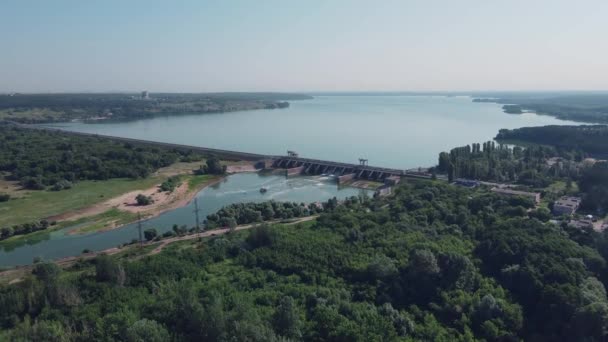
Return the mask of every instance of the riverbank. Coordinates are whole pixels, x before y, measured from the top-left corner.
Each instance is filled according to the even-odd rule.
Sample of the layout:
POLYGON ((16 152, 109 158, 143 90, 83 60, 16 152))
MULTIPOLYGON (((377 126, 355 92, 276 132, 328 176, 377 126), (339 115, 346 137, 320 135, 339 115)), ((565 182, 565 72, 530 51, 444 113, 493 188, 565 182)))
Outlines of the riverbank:
MULTIPOLYGON (((36 234, 46 234, 63 229, 73 227, 68 234, 79 234, 111 230, 136 221, 141 217, 148 219, 158 216, 168 211, 187 205, 199 191, 222 180, 223 176, 203 175, 195 175, 191 172, 200 166, 201 162, 180 162, 160 169, 147 178, 134 180, 126 179, 112 179, 104 181, 84 181, 76 183, 71 189, 60 191, 36 190, 23 190, 6 181, 5 188, 13 185, 12 201, 0 203, 0 227, 33 222, 43 219, 53 224, 49 228, 33 233, 13 236, 0 242, 0 246, 11 246, 30 239, 36 234), (181 184, 171 192, 160 192, 159 185, 170 177, 179 176, 181 184), (136 206, 135 197, 141 193, 154 197, 155 203, 148 206, 136 206)), ((232 168, 247 170, 250 163, 244 162, 226 162, 232 168)))
MULTIPOLYGON (((235 231, 249 230, 258 224, 247 224, 238 226, 234 229, 224 228, 217 229, 191 234, 181 236, 173 237, 158 241, 147 241, 140 244, 135 244, 119 247, 114 247, 99 251, 86 253, 76 256, 71 256, 58 259, 51 261, 60 267, 65 268, 69 267, 78 262, 86 261, 101 255, 116 255, 120 253, 128 254, 134 252, 133 258, 140 258, 157 254, 172 243, 223 235, 235 231)), ((29 265, 25 266, 19 266, 9 269, 0 272, 0 283, 14 284, 22 280, 28 274, 32 271, 34 265, 29 265)), ((314 220, 319 216, 317 215, 302 217, 282 224, 286 226, 296 225, 297 224, 314 220)), ((263 222, 267 224, 280 224, 281 220, 263 222)))
POLYGON ((70 221, 77 227, 68 231, 69 235, 106 231, 118 228, 124 225, 133 223, 140 219, 150 219, 172 210, 185 206, 190 203, 199 191, 223 180, 225 176, 205 175, 198 176, 192 175, 182 177, 182 183, 171 192, 159 192, 159 184, 147 189, 128 192, 104 202, 85 209, 71 216, 63 217, 65 227, 65 221, 70 221), (144 206, 138 205, 135 198, 140 193, 153 199, 154 203, 144 206), (88 219, 92 220, 90 224, 82 223, 88 219), (102 215, 113 212, 117 215, 102 215))

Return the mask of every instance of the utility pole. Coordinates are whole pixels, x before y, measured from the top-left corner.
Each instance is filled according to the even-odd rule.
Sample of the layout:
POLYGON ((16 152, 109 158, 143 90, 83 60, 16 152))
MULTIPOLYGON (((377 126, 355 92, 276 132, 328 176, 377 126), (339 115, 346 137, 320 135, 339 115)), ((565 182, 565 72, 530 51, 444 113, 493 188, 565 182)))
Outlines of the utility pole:
POLYGON ((141 213, 138 212, 138 225, 139 237, 139 241, 140 247, 143 247, 142 232, 142 228, 141 213))
POLYGON ((199 212, 198 201, 196 197, 195 197, 194 201, 195 211, 194 209, 196 223, 195 228, 196 226, 196 232, 199 233, 200 231, 200 227, 199 212))

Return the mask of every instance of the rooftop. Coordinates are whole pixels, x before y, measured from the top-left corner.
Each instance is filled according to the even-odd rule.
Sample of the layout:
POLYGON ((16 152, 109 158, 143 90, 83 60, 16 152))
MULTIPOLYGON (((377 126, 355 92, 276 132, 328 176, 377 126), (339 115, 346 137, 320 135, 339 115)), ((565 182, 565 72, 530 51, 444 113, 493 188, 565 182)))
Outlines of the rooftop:
POLYGON ((577 197, 563 197, 561 198, 555 202, 555 205, 561 206, 574 208, 578 208, 581 202, 581 198, 577 197))

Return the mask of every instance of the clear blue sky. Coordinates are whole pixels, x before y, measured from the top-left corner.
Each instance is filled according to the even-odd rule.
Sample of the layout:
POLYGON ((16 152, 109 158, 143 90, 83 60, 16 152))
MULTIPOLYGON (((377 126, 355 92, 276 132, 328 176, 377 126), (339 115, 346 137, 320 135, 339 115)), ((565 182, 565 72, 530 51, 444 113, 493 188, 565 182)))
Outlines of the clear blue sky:
POLYGON ((376 90, 608 90, 608 0, 564 0, 395 1, 317 0, 296 1, 274 0, 162 1, 2 0, 0 6, 0 92, 126 91, 147 89, 151 91, 289 91, 376 90))

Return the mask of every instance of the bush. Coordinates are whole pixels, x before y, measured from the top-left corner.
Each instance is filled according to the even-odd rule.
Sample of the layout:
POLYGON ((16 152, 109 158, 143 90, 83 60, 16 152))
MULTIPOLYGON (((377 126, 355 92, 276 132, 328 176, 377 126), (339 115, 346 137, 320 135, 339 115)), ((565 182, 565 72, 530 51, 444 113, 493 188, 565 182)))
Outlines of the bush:
POLYGON ((55 191, 59 191, 72 188, 73 184, 69 181, 64 179, 56 183, 52 186, 51 190, 55 191))
POLYGON ((152 198, 152 197, 144 195, 145 194, 138 194, 136 197, 137 206, 138 205, 143 206, 152 204, 154 201, 152 198))
POLYGON ((154 239, 158 236, 158 233, 156 229, 155 228, 151 228, 144 231, 144 236, 147 241, 150 241, 154 239))
POLYGON ((5 202, 9 200, 10 199, 10 195, 5 193, 0 193, 0 202, 5 202))
POLYGON ((172 192, 177 187, 181 184, 179 176, 174 176, 169 178, 161 184, 159 188, 161 192, 167 192, 165 191, 172 192))

